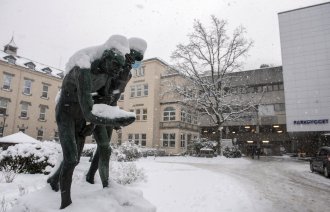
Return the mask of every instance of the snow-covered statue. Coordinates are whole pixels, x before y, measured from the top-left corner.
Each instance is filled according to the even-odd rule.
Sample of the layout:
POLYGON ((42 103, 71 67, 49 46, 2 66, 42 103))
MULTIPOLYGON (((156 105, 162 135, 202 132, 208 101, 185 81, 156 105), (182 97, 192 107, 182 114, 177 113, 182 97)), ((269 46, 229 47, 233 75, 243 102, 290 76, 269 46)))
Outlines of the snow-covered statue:
POLYGON ((87 48, 79 51, 71 57, 67 65, 61 89, 57 99, 57 103, 55 112, 63 154, 63 161, 58 171, 47 180, 55 190, 59 178, 61 194, 61 210, 72 203, 70 191, 71 187, 73 171, 79 160, 83 147, 85 139, 84 131, 91 125, 102 126, 97 133, 100 150, 100 158, 99 169, 101 174, 102 182, 105 182, 104 187, 108 187, 109 161, 111 150, 109 147, 109 138, 106 130, 106 126, 119 128, 131 124, 135 119, 135 114, 123 111, 116 107, 112 107, 105 104, 94 104, 93 96, 102 96, 106 99, 112 96, 108 92, 111 86, 111 82, 114 78, 118 78, 122 73, 125 65, 125 58, 129 58, 130 52, 128 41, 124 36, 114 35, 104 44, 99 46, 87 48))
MULTIPOLYGON (((116 106, 117 102, 120 97, 121 93, 123 93, 127 84, 131 77, 131 69, 139 67, 144 55, 147 45, 146 41, 140 38, 130 38, 129 40, 130 54, 126 56, 125 64, 122 71, 117 78, 113 78, 108 93, 113 94, 113 98, 103 98, 107 95, 95 96, 94 101, 99 103, 108 104, 112 106, 116 106)), ((103 139, 98 136, 105 133, 98 133, 104 130, 102 125, 99 125, 94 128, 93 133, 94 138, 97 143, 97 149, 93 157, 90 168, 86 176, 86 181, 94 185, 94 177, 97 170, 100 164, 104 161, 106 161, 102 159, 102 151, 107 147, 103 147, 101 142, 99 142, 103 139)), ((110 141, 114 127, 108 126, 106 128, 108 139, 110 141)), ((108 185, 108 181, 103 181, 101 178, 102 182, 104 188, 108 185)), ((102 173, 103 171, 99 169, 100 176, 107 174, 108 173, 102 173)), ((85 136, 89 135, 87 130, 86 132, 85 136)))

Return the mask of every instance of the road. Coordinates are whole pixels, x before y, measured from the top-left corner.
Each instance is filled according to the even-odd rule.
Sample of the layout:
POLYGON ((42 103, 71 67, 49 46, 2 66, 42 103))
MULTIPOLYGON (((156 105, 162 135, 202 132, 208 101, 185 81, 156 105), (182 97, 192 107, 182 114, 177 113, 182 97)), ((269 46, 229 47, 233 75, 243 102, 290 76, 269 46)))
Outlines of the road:
POLYGON ((291 158, 261 157, 260 160, 251 160, 251 163, 236 166, 223 164, 224 165, 214 164, 188 164, 196 167, 231 176, 239 180, 240 183, 252 192, 257 192, 272 203, 272 209, 269 211, 285 211, 290 212, 295 211, 299 212, 304 211, 312 212, 325 211, 330 211, 330 180, 319 174, 309 172, 309 162, 296 160, 291 158))

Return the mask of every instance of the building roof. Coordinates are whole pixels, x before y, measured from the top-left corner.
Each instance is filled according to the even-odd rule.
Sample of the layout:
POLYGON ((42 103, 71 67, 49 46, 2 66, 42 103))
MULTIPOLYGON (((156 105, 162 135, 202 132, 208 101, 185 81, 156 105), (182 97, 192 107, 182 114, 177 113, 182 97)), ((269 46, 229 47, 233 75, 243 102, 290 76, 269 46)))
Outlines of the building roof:
POLYGON ((308 6, 294 9, 281 12, 277 13, 280 14, 286 13, 290 12, 300 10, 309 8, 323 5, 328 4, 330 4, 330 2, 324 2, 326 3, 322 3, 308 6))
POLYGON ((29 136, 22 132, 18 132, 14 134, 13 134, 0 138, 0 143, 11 143, 15 144, 22 143, 36 143, 41 142, 29 136))
POLYGON ((19 56, 12 55, 0 50, 0 61, 7 62, 8 62, 8 58, 14 59, 15 61, 15 65, 25 68, 30 69, 28 70, 33 70, 37 72, 45 74, 58 78, 62 78, 63 71, 59 69, 52 67, 49 66, 23 57, 19 56), (35 65, 33 69, 29 68, 28 64, 29 65, 31 65, 31 64, 35 65))

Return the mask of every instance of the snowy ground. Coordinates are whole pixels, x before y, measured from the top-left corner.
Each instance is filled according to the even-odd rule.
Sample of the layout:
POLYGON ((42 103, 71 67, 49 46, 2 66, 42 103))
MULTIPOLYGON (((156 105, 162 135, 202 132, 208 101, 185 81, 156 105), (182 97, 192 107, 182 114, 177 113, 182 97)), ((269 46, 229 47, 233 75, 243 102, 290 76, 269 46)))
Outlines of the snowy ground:
MULTIPOLYGON (((149 157, 141 159, 136 163, 138 167, 143 168, 147 176, 147 181, 127 186, 120 186, 114 183, 109 190, 102 189, 97 176, 95 185, 89 185, 84 180, 84 175, 89 165, 88 160, 84 158, 76 169, 74 175, 74 183, 72 189, 73 205, 62 211, 110 211, 121 211, 125 212, 132 211, 152 211, 156 208, 158 212, 188 212, 244 211, 248 212, 263 211, 326 211, 330 208, 330 180, 325 178, 321 175, 309 172, 309 163, 283 157, 276 158, 272 157, 263 157, 259 160, 242 159, 228 159, 220 157, 210 159, 204 158, 180 157, 149 157)), ((19 175, 12 184, 8 184, 1 181, 0 186, 0 198, 5 197, 8 203, 18 197, 17 202, 33 203, 39 201, 39 211, 57 211, 61 194, 52 192, 46 183, 46 175, 19 175), (48 206, 52 210, 45 210, 48 206)))

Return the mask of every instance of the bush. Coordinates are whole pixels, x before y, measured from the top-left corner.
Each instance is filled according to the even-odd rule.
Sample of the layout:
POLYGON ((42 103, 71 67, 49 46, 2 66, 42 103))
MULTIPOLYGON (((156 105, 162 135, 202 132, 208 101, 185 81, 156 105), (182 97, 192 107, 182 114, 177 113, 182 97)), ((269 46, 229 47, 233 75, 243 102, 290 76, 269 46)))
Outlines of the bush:
POLYGON ((112 174, 113 173, 111 176, 114 181, 122 185, 131 184, 135 182, 139 182, 145 180, 146 180, 146 176, 144 173, 143 169, 139 169, 137 168, 135 163, 131 162, 115 162, 111 164, 110 170, 112 174))
POLYGON ((224 149, 223 154, 226 158, 240 158, 242 156, 241 152, 238 148, 237 146, 234 146, 230 148, 231 147, 226 146, 224 149))
POLYGON ((81 155, 83 157, 92 157, 97 147, 97 145, 95 144, 86 144, 85 143, 84 148, 81 155))
POLYGON ((26 173, 33 174, 40 173, 49 174, 50 168, 55 166, 58 156, 61 152, 61 148, 59 144, 52 142, 44 141, 46 142, 41 142, 37 144, 16 144, 18 145, 8 147, 8 149, 0 153, 0 171, 6 171, 10 170, 16 173, 26 173))
POLYGON ((121 146, 115 147, 117 148, 113 147, 112 146, 113 150, 112 152, 115 158, 115 160, 120 161, 126 161, 124 162, 130 161, 134 161, 142 157, 142 154, 140 149, 138 145, 134 144, 134 142, 125 142, 121 146))

